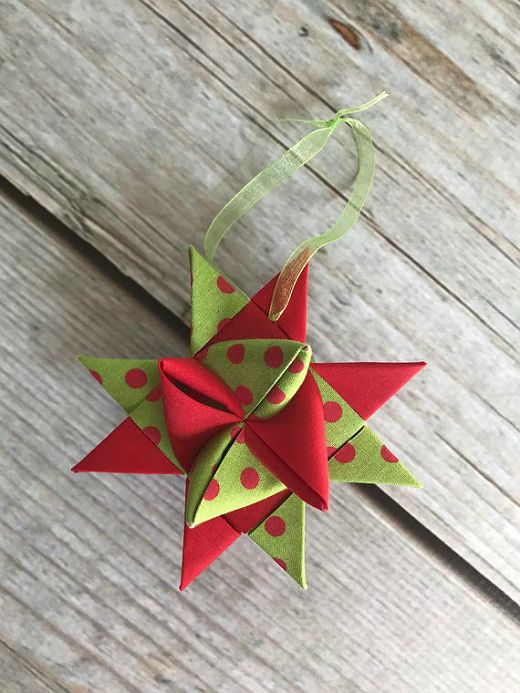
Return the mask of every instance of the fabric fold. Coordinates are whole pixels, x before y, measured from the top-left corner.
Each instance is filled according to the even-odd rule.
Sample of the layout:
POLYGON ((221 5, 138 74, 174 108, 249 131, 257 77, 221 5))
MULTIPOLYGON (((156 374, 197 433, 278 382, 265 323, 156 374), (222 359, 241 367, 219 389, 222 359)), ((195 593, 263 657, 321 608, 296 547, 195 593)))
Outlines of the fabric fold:
POLYGON ((164 411, 168 432, 174 452, 185 470, 189 472, 200 449, 220 430, 224 427, 242 420, 242 409, 233 392, 210 370, 194 359, 186 358, 171 359, 167 358, 160 360, 159 365, 164 411))
POLYGON ((320 394, 313 377, 309 374, 289 405, 272 419, 250 421, 245 433, 246 441, 252 451, 273 474, 301 499, 320 510, 328 509, 329 491, 329 483, 322 401, 320 394))

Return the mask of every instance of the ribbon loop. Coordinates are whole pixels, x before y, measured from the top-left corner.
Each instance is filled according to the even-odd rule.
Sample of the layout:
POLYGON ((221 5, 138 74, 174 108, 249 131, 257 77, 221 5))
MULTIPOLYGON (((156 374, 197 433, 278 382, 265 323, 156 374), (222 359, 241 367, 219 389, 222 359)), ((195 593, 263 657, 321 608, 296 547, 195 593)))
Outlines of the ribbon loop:
POLYGON ((374 152, 369 130, 358 120, 346 116, 368 109, 387 96, 387 92, 382 92, 362 105, 338 110, 333 118, 325 120, 288 119, 312 125, 315 129, 306 135, 260 172, 229 200, 212 221, 205 234, 204 247, 208 260, 212 261, 217 248, 227 231, 265 195, 306 164, 324 148, 339 123, 349 126, 353 135, 358 157, 358 169, 351 196, 335 223, 324 233, 303 241, 289 257, 279 275, 272 299, 269 316, 271 320, 278 320, 287 306, 299 276, 316 251, 326 245, 342 238, 355 223, 360 213, 370 189, 374 171, 374 152))

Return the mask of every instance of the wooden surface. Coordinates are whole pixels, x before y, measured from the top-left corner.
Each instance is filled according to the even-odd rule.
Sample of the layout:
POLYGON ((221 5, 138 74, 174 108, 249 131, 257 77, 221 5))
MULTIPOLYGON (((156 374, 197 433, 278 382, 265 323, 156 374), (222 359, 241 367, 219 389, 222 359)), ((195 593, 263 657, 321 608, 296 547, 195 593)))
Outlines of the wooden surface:
MULTIPOLYGON (((6 180, 0 211, 2 304, 0 310, 2 462, 0 679, 5 690, 267 691, 514 691, 519 685, 519 405, 518 89, 516 40, 520 18, 513 2, 480 0, 419 4, 408 0, 357 2, 169 2, 162 0, 61 3, 49 0, 4 0, 0 5, 0 172, 6 180), (372 131, 379 157, 375 183, 364 215, 351 235, 313 260, 308 337, 319 360, 427 360, 431 366, 373 420, 374 428, 399 452, 426 487, 421 491, 335 487, 331 512, 325 517, 310 512, 307 548, 310 591, 301 594, 244 538, 184 594, 176 592, 181 542, 182 491, 179 480, 70 476, 67 469, 120 420, 119 410, 88 380, 74 360, 75 353, 151 356, 185 351, 189 318, 188 243, 201 244, 204 228, 228 196, 302 132, 281 116, 328 117, 334 109, 366 100, 384 87, 393 97, 362 117, 372 131)), ((342 206, 355 167, 351 143, 344 134, 316 161, 251 214, 220 251, 218 262, 249 293, 276 272, 298 239, 323 229, 342 206)))

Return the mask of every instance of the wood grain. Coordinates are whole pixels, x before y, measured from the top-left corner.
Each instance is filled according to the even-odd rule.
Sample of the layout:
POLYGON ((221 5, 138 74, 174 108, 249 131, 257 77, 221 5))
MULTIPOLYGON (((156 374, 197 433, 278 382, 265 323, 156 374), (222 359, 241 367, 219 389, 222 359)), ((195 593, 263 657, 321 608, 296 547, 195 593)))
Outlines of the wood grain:
POLYGON ((97 255, 37 214, 28 214, 16 199, 0 196, 0 228, 2 237, 0 335, 2 396, 0 403, 1 530, 0 535, 0 641, 9 642, 8 650, 0 648, 0 666, 6 672, 7 691, 210 691, 367 691, 512 691, 520 685, 520 658, 517 646, 519 610, 483 579, 481 586, 455 555, 448 560, 397 523, 386 507, 352 486, 334 487, 331 513, 309 513, 308 542, 309 592, 300 591, 279 568, 244 537, 184 593, 177 592, 181 543, 183 493, 181 479, 103 475, 72 476, 67 469, 121 418, 122 414, 74 359, 79 350, 110 355, 182 353, 187 339, 175 320, 97 255))
MULTIPOLYGON (((380 167, 364 218, 350 238, 319 256, 313 269, 309 334, 316 355, 323 360, 427 359, 431 368, 375 421, 375 425, 409 461, 427 489, 422 493, 390 492, 410 512, 511 596, 519 595, 518 485, 514 481, 518 457, 518 313, 519 257, 516 227, 518 200, 515 27, 518 23, 512 4, 483 2, 418 5, 404 0, 338 3, 265 2, 169 2, 154 0, 79 3, 25 0, 2 4, 0 123, 1 171, 187 322, 189 313, 186 244, 201 241, 203 230, 226 196, 296 137, 297 129, 276 119, 288 115, 326 115, 332 108, 359 101, 388 86, 394 97, 364 117, 374 134, 380 167), (359 35, 360 49, 347 42, 330 20, 346 23, 359 35), (466 26, 465 32, 449 31, 452 25, 466 26)), ((344 200, 345 176, 353 171, 352 149, 338 139, 316 163, 250 216, 218 258, 222 265, 249 292, 277 270, 296 241, 333 219, 344 200)))

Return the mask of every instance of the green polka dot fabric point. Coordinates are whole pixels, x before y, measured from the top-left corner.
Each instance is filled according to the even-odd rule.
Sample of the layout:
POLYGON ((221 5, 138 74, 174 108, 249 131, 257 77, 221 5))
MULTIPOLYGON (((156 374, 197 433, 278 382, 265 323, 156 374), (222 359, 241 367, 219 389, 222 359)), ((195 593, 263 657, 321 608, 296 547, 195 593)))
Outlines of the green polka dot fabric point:
POLYGON ((389 484, 421 488, 422 486, 371 430, 366 424, 360 431, 341 447, 337 450, 329 462, 329 472, 331 481, 357 483, 389 484))
POLYGON ((158 359, 130 359, 98 358, 81 355, 77 358, 83 366, 89 370, 91 374, 120 405, 128 414, 147 396, 159 385, 158 359))
POLYGON ((305 572, 305 503, 292 493, 286 500, 252 531, 249 534, 250 538, 263 550, 305 590, 307 586, 305 572))
MULTIPOLYGON (((306 342, 308 263, 318 249, 343 237, 357 219, 371 185, 374 166, 374 151, 369 131, 354 115, 382 100, 384 92, 364 104, 329 114, 322 120, 306 121, 313 129, 236 193, 210 223, 204 238, 205 257, 190 246, 192 320, 189 358, 168 355, 159 359, 78 357, 82 364, 127 413, 127 417, 79 463, 72 471, 164 475, 175 484, 177 474, 185 475, 184 538, 181 590, 197 577, 242 534, 246 535, 301 587, 306 588, 305 563, 305 512, 307 503, 319 512, 330 508, 330 482, 388 484, 420 487, 419 483, 365 422, 427 364, 421 363, 320 363, 313 361, 311 347, 306 342), (250 299, 214 262, 215 251, 230 228, 267 193, 321 151, 338 127, 349 127, 358 154, 358 168, 352 191, 337 220, 326 230, 301 242, 270 281, 250 299)), ((341 317, 335 313, 330 324, 339 326, 341 317)), ((258 577, 253 566, 250 577, 258 577)), ((340 325, 347 335, 348 326, 340 325)))
POLYGON ((194 247, 190 246, 189 250, 192 284, 192 323, 190 343, 190 350, 192 355, 196 353, 206 345, 224 325, 234 317, 249 301, 248 297, 235 286, 217 269, 198 253, 194 247))

